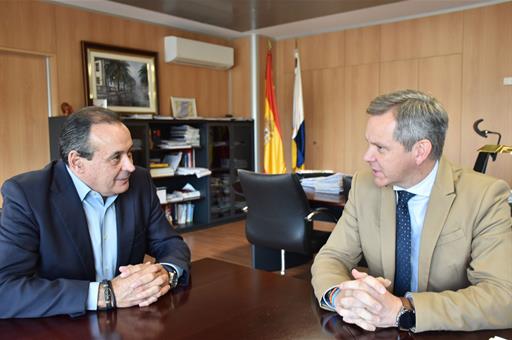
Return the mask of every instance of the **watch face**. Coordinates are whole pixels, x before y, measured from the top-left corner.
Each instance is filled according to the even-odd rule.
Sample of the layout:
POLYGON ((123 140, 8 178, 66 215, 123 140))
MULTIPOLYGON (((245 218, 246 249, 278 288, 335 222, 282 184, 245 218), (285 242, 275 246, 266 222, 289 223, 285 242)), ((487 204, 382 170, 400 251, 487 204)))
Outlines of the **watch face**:
POLYGON ((400 316, 399 321, 399 327, 403 329, 410 329, 414 327, 416 322, 415 315, 414 311, 410 310, 405 312, 400 316))
POLYGON ((169 281, 171 288, 173 288, 177 286, 178 281, 178 277, 177 273, 173 270, 174 271, 169 271, 169 281))

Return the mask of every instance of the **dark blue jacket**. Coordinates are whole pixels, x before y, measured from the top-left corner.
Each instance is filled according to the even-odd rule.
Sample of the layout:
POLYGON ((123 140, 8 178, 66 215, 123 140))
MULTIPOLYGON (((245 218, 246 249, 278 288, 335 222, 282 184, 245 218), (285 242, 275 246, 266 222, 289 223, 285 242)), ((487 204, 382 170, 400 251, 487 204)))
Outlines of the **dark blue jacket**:
MULTIPOLYGON (((0 223, 0 318, 49 316, 59 314, 80 315, 85 313, 89 282, 95 281, 94 257, 85 214, 77 192, 63 162, 56 160, 41 170, 18 175, 6 181, 2 187, 3 209, 0 223)), ((117 266, 142 263, 145 253, 155 257, 158 262, 170 262, 185 269, 181 282, 187 285, 190 261, 190 252, 188 247, 167 221, 160 206, 151 177, 145 169, 137 167, 130 177, 129 190, 119 195, 116 201, 118 244, 117 266)))

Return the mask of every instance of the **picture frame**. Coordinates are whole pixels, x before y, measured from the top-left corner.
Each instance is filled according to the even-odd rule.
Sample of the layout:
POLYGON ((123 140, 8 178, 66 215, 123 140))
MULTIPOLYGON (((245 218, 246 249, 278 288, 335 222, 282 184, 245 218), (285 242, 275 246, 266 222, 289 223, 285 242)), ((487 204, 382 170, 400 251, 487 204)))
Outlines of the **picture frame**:
POLYGON ((171 97, 171 107, 174 118, 196 118, 197 116, 196 102, 195 98, 189 98, 171 97))
POLYGON ((157 78, 158 52, 120 47, 85 41, 81 41, 86 105, 90 106, 96 103, 106 99, 106 107, 113 111, 121 113, 133 113, 158 114, 158 85, 157 78))

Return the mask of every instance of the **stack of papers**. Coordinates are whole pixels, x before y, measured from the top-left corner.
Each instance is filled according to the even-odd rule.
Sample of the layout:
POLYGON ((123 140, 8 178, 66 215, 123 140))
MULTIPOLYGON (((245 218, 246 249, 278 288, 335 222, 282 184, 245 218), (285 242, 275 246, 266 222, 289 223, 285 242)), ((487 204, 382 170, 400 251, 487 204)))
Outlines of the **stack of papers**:
POLYGON ((159 148, 164 149, 177 149, 190 148, 191 146, 192 145, 188 143, 183 141, 169 140, 161 140, 159 145, 159 148))
POLYGON ((166 196, 167 199, 167 203, 172 203, 195 199, 200 198, 200 191, 196 190, 191 184, 187 183, 181 190, 177 190, 166 196))
POLYGON ((338 194, 343 191, 342 181, 344 174, 340 173, 336 173, 329 176, 317 177, 305 178, 301 180, 301 185, 306 189, 311 189, 319 193, 334 194, 338 194))
POLYGON ((178 126, 172 126, 170 131, 171 131, 170 135, 172 141, 176 141, 186 143, 194 147, 200 147, 200 134, 198 128, 194 128, 188 125, 180 125, 178 126))
POLYGON ((211 175, 211 171, 210 170, 206 168, 194 167, 179 167, 176 172, 176 174, 181 175, 196 175, 197 179, 205 176, 211 175))

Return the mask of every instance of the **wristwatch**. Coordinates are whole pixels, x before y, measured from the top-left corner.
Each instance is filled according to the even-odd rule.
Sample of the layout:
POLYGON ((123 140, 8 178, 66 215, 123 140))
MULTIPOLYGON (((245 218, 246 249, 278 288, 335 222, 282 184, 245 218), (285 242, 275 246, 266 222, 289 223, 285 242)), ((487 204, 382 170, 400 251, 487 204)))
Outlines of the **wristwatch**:
POLYGON ((404 303, 404 300, 402 300, 402 304, 403 303, 399 312, 397 315, 396 321, 396 325, 395 326, 400 328, 401 329, 405 330, 409 330, 415 327, 416 325, 416 320, 415 311, 408 301, 404 303))
POLYGON ((111 281, 107 280, 104 280, 100 282, 100 289, 103 290, 104 295, 105 307, 101 308, 98 308, 98 310, 107 310, 105 311, 111 310, 116 308, 116 304, 115 295, 112 286, 111 281))
POLYGON ((171 266, 166 266, 169 270, 168 269, 169 277, 169 282, 171 289, 176 287, 178 283, 178 274, 175 268, 171 266))

